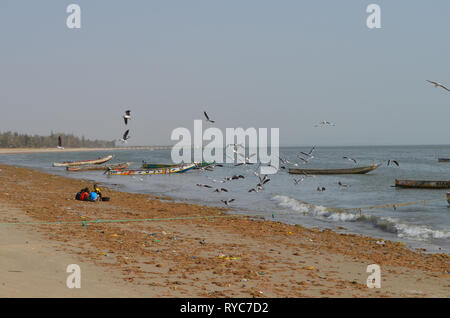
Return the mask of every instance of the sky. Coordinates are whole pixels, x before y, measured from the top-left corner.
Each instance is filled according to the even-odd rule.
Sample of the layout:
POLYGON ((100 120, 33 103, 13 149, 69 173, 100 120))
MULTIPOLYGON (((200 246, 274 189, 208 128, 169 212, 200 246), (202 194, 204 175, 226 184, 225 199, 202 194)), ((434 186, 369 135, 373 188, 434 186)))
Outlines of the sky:
POLYGON ((185 127, 193 131, 194 119, 202 119, 206 110, 218 128, 279 128, 281 146, 314 145, 356 145, 449 144, 450 93, 429 84, 427 78, 450 86, 450 42, 447 35, 450 30, 450 0, 423 1, 411 0, 351 0, 347 1, 321 0, 158 0, 71 0, 1 0, 0 5, 0 102, 2 110, 0 130, 47 135, 52 131, 70 133, 92 139, 114 140, 121 137, 126 128, 121 117, 125 110, 131 109, 133 118, 128 125, 131 137, 127 145, 164 145, 176 143, 169 139, 174 128, 185 127), (66 24, 68 4, 77 3, 81 9, 81 29, 69 29, 66 24), (368 4, 377 3, 381 9, 381 29, 369 29, 366 24, 368 4), (334 127, 313 127, 323 119, 335 123, 334 127))

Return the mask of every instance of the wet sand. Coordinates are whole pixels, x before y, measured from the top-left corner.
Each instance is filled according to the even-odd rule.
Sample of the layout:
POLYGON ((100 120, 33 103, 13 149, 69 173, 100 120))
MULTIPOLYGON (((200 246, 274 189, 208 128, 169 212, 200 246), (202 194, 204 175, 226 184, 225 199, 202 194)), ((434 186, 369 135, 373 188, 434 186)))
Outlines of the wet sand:
POLYGON ((428 254, 408 249, 402 243, 386 241, 385 245, 375 244, 379 239, 283 224, 276 222, 234 216, 225 210, 197 205, 162 201, 147 195, 121 192, 102 187, 104 195, 112 198, 110 202, 82 202, 74 200, 75 193, 85 186, 93 186, 88 181, 66 178, 28 169, 2 165, 0 175, 0 222, 62 222, 49 225, 0 225, 0 255, 8 261, 0 263, 0 297, 68 297, 81 295, 85 297, 450 297, 450 257, 446 254, 428 254), (66 268, 68 262, 79 264, 82 270, 82 287, 80 291, 65 290, 66 268), (367 276, 366 269, 369 264, 378 264, 381 268, 381 289, 369 289, 366 285, 367 276), (82 221, 100 220, 127 220, 154 219, 143 222, 86 223, 86 229, 81 225, 82 221))

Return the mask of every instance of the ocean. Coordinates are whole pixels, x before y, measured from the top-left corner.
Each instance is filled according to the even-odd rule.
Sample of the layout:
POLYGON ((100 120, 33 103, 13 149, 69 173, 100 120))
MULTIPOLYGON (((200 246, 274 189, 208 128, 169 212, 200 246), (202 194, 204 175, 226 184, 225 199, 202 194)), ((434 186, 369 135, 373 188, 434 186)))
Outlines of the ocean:
MULTIPOLYGON (((292 179, 300 179, 301 175, 290 175, 283 168, 276 174, 267 176, 271 179, 262 191, 249 193, 248 190, 256 186, 258 179, 253 173, 258 165, 236 166, 232 164, 216 167, 214 171, 192 170, 182 174, 142 176, 108 176, 101 171, 79 172, 68 172, 63 168, 52 167, 52 163, 73 160, 86 160, 113 154, 114 158, 108 163, 133 162, 132 168, 139 168, 142 162, 171 163, 171 150, 127 150, 84 152, 65 152, 0 155, 0 163, 37 169, 54 174, 76 178, 94 180, 118 190, 173 198, 177 201, 223 207, 221 200, 236 199, 230 205, 233 213, 260 216, 266 219, 309 227, 333 229, 339 232, 365 235, 380 239, 405 242, 410 248, 425 248, 427 252, 450 253, 450 209, 446 200, 446 190, 401 189, 393 187, 395 179, 415 179, 450 180, 450 163, 438 163, 438 157, 450 157, 450 146, 356 146, 352 147, 317 147, 309 163, 301 165, 296 156, 300 151, 309 152, 309 147, 280 147, 280 156, 305 168, 349 168, 357 166, 352 162, 342 158, 346 156, 356 159, 358 167, 375 163, 384 163, 379 168, 365 175, 311 176, 296 185, 292 179), (430 202, 403 206, 368 209, 362 209, 362 216, 356 208, 421 201, 430 199, 430 202), (220 182, 223 178, 243 174, 245 179, 220 182), (385 164, 388 159, 398 160, 400 166, 385 164), (209 184, 214 189, 200 188, 195 184, 209 184), (215 193, 214 188, 226 188, 229 192, 215 193), (349 186, 340 188, 338 181, 349 186), (318 192, 318 187, 324 187, 326 191, 318 192), (335 213, 337 208, 342 213, 335 213)), ((72 189, 74 195, 80 189, 72 189)))

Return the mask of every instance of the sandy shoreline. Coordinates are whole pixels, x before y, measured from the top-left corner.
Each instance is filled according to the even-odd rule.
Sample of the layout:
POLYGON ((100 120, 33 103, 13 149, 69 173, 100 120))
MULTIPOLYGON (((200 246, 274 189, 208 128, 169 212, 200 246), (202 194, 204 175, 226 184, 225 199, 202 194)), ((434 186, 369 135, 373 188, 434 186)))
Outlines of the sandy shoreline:
MULTIPOLYGON (((61 270, 60 262, 79 262, 91 284, 84 291, 83 297, 176 297, 450 297, 450 257, 446 254, 426 254, 407 249, 402 243, 388 242, 384 245, 376 244, 377 239, 327 230, 310 229, 269 221, 254 220, 227 214, 225 210, 197 205, 161 201, 142 194, 125 193, 104 188, 105 195, 111 197, 111 202, 92 203, 75 201, 74 196, 79 189, 90 184, 86 181, 66 178, 28 169, 1 165, 0 180, 4 186, 0 190, 0 222, 77 222, 77 224, 27 225, 0 225, 3 241, 0 252, 9 262, 0 264, 0 283, 7 283, 0 293, 1 297, 64 297, 74 295, 66 292, 57 293, 58 288, 42 279, 40 283, 45 289, 27 288, 28 282, 40 272, 32 264, 51 259, 55 263, 46 267, 51 272, 52 266, 61 270), (382 289, 369 289, 366 285, 368 274, 365 269, 371 264, 381 265, 382 289), (88 223, 85 230, 80 222, 100 220, 159 219, 145 222, 103 223, 88 223), (29 243, 37 245, 44 252, 27 259, 29 243), (24 273, 8 272, 13 268, 25 268, 24 273), (100 293, 105 287, 120 292, 100 293)), ((60 283, 66 278, 65 266, 59 274, 60 283)))

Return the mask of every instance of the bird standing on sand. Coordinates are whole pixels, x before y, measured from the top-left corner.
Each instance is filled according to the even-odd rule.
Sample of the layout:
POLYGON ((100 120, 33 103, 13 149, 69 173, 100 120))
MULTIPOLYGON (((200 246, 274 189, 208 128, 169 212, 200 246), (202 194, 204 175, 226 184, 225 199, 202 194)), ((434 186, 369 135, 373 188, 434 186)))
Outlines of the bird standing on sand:
POLYGON ((131 120, 131 114, 130 116, 131 111, 130 110, 126 110, 125 113, 125 115, 123 116, 125 124, 126 126, 128 122, 128 120, 131 120))
POLYGON ((450 92, 450 89, 449 89, 443 85, 437 82, 432 81, 428 80, 426 81, 434 85, 436 88, 440 87, 450 92))
POLYGON ((204 112, 204 116, 205 116, 207 121, 211 123, 215 123, 215 121, 210 119, 207 113, 206 112, 205 110, 204 112))

